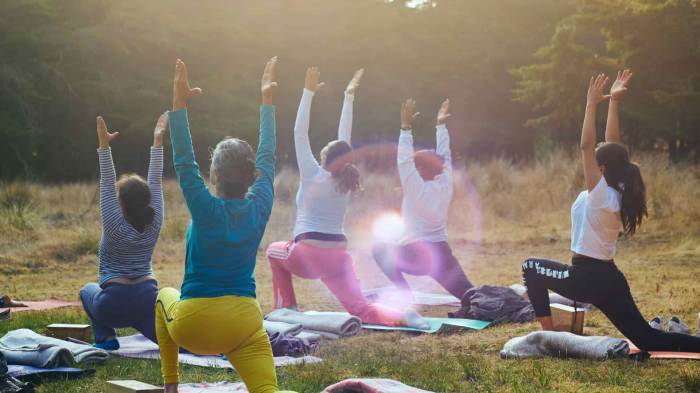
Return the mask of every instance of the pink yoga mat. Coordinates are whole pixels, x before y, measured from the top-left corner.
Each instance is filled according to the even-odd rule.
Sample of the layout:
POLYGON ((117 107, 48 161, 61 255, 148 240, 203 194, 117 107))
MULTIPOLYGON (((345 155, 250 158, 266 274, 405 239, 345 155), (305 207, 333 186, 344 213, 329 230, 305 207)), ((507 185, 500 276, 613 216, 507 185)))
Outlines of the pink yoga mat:
POLYGON ((78 301, 65 301, 61 300, 49 299, 50 300, 38 301, 21 301, 28 307, 12 307, 11 310, 12 313, 29 311, 37 311, 53 309, 66 307, 77 306, 81 306, 81 303, 78 301))
MULTIPOLYGON (((655 359, 669 359, 692 360, 700 360, 700 353, 690 352, 683 352, 661 351, 649 351, 650 358, 655 359)), ((629 344, 629 354, 634 355, 643 352, 632 343, 631 341, 627 340, 629 344)))

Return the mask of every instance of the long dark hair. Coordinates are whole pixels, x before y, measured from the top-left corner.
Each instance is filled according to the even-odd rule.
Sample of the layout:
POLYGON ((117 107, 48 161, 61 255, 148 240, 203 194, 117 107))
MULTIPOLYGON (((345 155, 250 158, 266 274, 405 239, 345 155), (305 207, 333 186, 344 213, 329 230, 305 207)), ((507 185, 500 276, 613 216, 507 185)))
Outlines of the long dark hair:
POLYGON ((131 225, 139 232, 143 233, 146 227, 154 221, 155 212, 151 205, 151 193, 148 185, 144 179, 137 175, 123 175, 117 183, 119 201, 126 221, 131 225))
POLYGON ((337 183, 338 190, 343 193, 357 191, 360 187, 360 175, 359 170, 354 163, 354 156, 352 147, 345 141, 338 140, 330 142, 324 149, 323 154, 325 157, 324 168, 330 172, 337 183))
POLYGON ((608 185, 621 193, 621 217, 625 234, 633 235, 642 223, 644 217, 648 216, 646 202, 646 189, 639 166, 635 163, 630 161, 628 151, 623 145, 616 143, 605 143, 600 145, 596 150, 596 158, 598 165, 604 166, 604 170, 603 174, 608 185))

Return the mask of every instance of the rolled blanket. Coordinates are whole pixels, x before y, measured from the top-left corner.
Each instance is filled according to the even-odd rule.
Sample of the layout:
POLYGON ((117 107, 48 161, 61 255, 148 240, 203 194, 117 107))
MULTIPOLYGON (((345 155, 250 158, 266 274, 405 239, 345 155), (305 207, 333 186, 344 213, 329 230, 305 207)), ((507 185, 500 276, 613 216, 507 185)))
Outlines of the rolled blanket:
POLYGON ((296 324, 275 321, 265 320, 263 323, 263 327, 271 338, 273 335, 284 336, 295 336, 302 332, 303 328, 301 324, 296 323, 296 324))
POLYGON ((8 333, 0 339, 0 349, 6 358, 8 364, 25 365, 43 368, 52 368, 69 366, 77 363, 98 362, 106 360, 109 356, 107 352, 89 345, 79 344, 40 335, 29 329, 17 329, 8 333))
POLYGON ((567 332, 537 331, 524 336, 510 339, 504 346, 500 353, 502 358, 522 358, 543 357, 547 356, 563 358, 579 358, 597 360, 625 357, 629 354, 629 345, 625 340, 603 336, 580 336, 567 332))
POLYGON ((303 312, 287 309, 278 309, 268 314, 265 318, 267 321, 280 322, 284 322, 292 324, 301 324, 305 332, 319 334, 324 337, 331 338, 341 338, 353 336, 358 334, 362 327, 362 323, 360 319, 347 313, 327 312, 319 312, 311 311, 303 312))

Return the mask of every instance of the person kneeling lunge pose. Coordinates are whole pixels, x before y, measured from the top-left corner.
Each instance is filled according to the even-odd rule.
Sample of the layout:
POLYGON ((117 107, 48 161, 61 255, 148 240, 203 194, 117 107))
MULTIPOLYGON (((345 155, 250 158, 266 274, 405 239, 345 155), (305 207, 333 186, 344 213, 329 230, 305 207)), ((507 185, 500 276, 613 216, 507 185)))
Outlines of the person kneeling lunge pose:
POLYGON ((401 291, 410 295, 411 290, 403 274, 432 277, 450 293, 459 299, 473 286, 465 274, 447 242, 447 224, 448 212, 453 192, 453 182, 449 132, 445 124, 450 115, 449 110, 449 99, 443 102, 437 116, 436 135, 436 151, 423 150, 413 153, 412 121, 416 116, 414 100, 410 99, 402 104, 401 121, 401 131, 398 144, 397 161, 403 193, 402 214, 405 225, 405 231, 399 245, 380 243, 373 246, 373 255, 378 265, 386 275, 401 291))
POLYGON ((254 271, 257 251, 272 209, 276 138, 275 110, 272 104, 273 91, 276 86, 275 77, 276 58, 272 58, 266 65, 261 84, 262 102, 260 109, 260 139, 256 156, 248 142, 235 138, 227 138, 218 143, 212 154, 210 179, 214 189, 213 195, 208 191, 195 160, 187 114, 187 101, 190 96, 201 94, 201 90, 190 88, 185 64, 178 59, 175 72, 173 99, 173 109, 169 116, 174 166, 185 201, 192 218, 186 233, 186 257, 182 293, 172 288, 164 288, 159 292, 156 304, 156 331, 160 348, 162 372, 167 393, 177 392, 178 380, 178 346, 197 354, 215 355, 223 353, 230 361, 251 393, 265 393, 278 391, 272 352, 268 336, 263 328, 261 308, 256 299, 254 271))
POLYGON ((605 314, 620 332, 642 350, 653 351, 667 351, 700 352, 700 338, 677 333, 668 333, 652 328, 641 314, 634 301, 626 278, 613 262, 618 237, 621 232, 632 236, 647 214, 644 183, 639 167, 630 161, 627 149, 621 144, 618 108, 632 74, 628 69, 618 74, 609 95, 604 95, 603 90, 609 79, 602 74, 590 79, 581 142, 584 176, 587 189, 579 194, 571 209, 572 224, 571 249, 573 253, 572 264, 568 265, 548 260, 531 258, 521 264, 528 295, 543 329, 553 330, 548 293, 549 289, 573 300, 593 304, 605 314), (596 106, 606 98, 610 98, 609 109, 605 134, 605 142, 596 147, 596 106))
POLYGON ((103 231, 99 249, 99 283, 88 283, 79 291, 83 306, 91 321, 96 347, 109 350, 119 349, 115 328, 133 327, 155 343, 155 303, 158 290, 158 285, 152 270, 152 255, 159 236, 163 220, 163 195, 162 190, 163 150, 162 141, 167 125, 167 115, 163 113, 158 120, 154 132, 154 141, 150 151, 150 162, 147 181, 136 175, 125 175, 115 184, 116 176, 109 143, 119 134, 109 132, 102 117, 97 117, 97 131, 99 142, 98 154, 100 169, 100 208, 103 231))
POLYGON ((323 84, 319 82, 320 74, 316 67, 310 67, 306 73, 305 86, 298 111, 294 131, 296 155, 300 174, 300 184, 296 199, 297 212, 292 241, 272 243, 266 250, 273 276, 274 303, 276 308, 296 308, 297 304, 292 281, 292 274, 307 279, 320 279, 332 292, 348 312, 360 318, 364 323, 397 326, 409 325, 425 328, 427 323, 413 310, 403 312, 379 305, 368 303, 362 295, 359 281, 354 270, 352 258, 347 249, 347 241, 343 228, 345 216, 351 193, 359 188, 359 172, 354 164, 353 151, 350 143, 351 139, 354 94, 364 70, 358 70, 346 88, 338 133, 338 139, 327 144, 321 152, 321 164, 317 162, 311 149, 308 135, 310 111, 313 96, 323 84))

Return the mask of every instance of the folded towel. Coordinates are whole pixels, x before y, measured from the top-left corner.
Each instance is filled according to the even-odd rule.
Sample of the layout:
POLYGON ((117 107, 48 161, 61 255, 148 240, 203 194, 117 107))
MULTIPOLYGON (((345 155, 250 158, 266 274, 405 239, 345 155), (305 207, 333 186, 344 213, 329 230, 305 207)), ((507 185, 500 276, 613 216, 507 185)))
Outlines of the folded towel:
POLYGON ((280 336, 295 336, 302 332, 303 328, 301 324, 297 323, 290 323, 274 321, 266 320, 263 323, 263 327, 267 332, 270 337, 276 334, 280 336))
POLYGON ((625 340, 603 336, 580 336, 567 332, 537 331, 522 337, 516 337, 509 340, 504 346, 500 353, 502 358, 525 358, 549 356, 563 358, 580 358, 598 360, 625 357, 629 354, 629 345, 625 340))
POLYGON ((353 336, 358 334, 362 327, 362 323, 359 318, 346 313, 330 312, 321 312, 311 311, 303 312, 287 309, 278 309, 266 315, 265 319, 268 321, 279 322, 302 325, 304 331, 308 333, 314 333, 329 338, 341 338, 353 336))
POLYGON ((0 339, 0 349, 6 358, 8 364, 25 365, 43 368, 52 368, 70 366, 76 363, 99 362, 106 360, 109 356, 106 351, 87 345, 70 342, 40 335, 28 329, 17 329, 8 333, 0 339))
POLYGON ((432 392, 408 386, 398 381, 389 379, 369 378, 350 378, 332 385, 324 389, 322 393, 435 393, 432 392))

